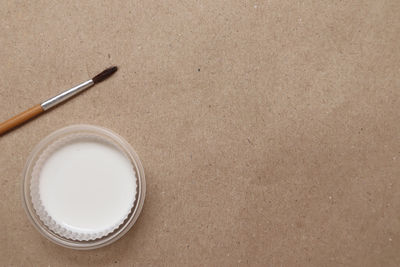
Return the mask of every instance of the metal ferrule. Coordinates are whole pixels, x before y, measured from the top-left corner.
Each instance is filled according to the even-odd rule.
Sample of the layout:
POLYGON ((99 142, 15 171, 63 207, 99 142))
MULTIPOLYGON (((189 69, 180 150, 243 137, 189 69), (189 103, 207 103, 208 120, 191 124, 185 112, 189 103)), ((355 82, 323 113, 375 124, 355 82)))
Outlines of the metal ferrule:
POLYGON ((89 80, 76 86, 56 96, 49 99, 41 104, 41 106, 45 111, 53 107, 66 100, 79 93, 90 87, 94 84, 93 80, 89 80))

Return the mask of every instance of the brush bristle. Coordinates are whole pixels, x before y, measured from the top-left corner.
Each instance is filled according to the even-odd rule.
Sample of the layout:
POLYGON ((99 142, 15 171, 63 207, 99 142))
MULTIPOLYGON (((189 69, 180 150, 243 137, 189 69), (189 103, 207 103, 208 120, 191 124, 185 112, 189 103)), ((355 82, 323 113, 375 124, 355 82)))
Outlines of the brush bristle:
POLYGON ((95 84, 100 82, 108 78, 109 77, 118 70, 118 68, 117 66, 113 66, 113 67, 108 68, 100 73, 94 77, 92 79, 94 83, 95 84))

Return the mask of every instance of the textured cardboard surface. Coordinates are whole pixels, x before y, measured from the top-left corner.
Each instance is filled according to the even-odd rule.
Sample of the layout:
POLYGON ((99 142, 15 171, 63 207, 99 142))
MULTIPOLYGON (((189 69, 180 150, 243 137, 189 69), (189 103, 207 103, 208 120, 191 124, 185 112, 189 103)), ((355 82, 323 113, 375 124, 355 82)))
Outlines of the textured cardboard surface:
POLYGON ((142 265, 245 266, 400 266, 400 121, 400 1, 367 1, 186 1, 168 0, 164 1, 25 1, 1 1, 0 6, 0 120, 5 119, 57 93, 91 77, 106 67, 115 64, 121 68, 115 76, 52 111, 0 138, 0 265, 5 266, 115 266, 142 265), (98 125, 115 130, 129 141, 142 159, 147 177, 148 189, 144 209, 136 225, 126 236, 113 245, 93 251, 73 251, 55 245, 43 238, 28 221, 21 204, 21 173, 29 153, 41 139, 56 129, 79 122, 98 125))

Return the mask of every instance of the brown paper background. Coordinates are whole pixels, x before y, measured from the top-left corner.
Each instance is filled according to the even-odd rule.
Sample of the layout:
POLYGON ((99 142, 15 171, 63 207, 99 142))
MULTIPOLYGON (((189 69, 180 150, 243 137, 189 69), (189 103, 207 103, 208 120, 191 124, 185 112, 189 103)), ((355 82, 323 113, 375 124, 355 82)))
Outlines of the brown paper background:
POLYGON ((113 77, 57 108, 0 138, 0 266, 127 266, 131 265, 174 266, 400 266, 400 100, 400 2, 395 0, 347 1, 223 1, 151 0, 147 1, 23 1, 1 1, 0 6, 0 119, 4 120, 29 107, 89 78, 106 67, 116 64, 121 68, 113 77), (143 211, 137 223, 125 237, 110 246, 92 251, 74 251, 57 246, 43 238, 28 221, 21 204, 21 174, 29 153, 40 140, 53 131, 65 126, 80 123, 99 125, 117 132, 129 141, 141 157, 145 170, 148 189, 143 211))

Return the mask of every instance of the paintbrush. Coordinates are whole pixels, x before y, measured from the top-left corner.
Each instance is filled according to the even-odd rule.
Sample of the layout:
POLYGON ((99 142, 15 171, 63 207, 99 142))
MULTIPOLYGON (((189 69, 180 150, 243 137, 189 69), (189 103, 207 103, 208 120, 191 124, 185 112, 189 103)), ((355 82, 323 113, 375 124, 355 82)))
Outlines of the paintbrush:
POLYGON ((0 124, 0 135, 1 135, 15 127, 20 125, 29 120, 39 115, 53 107, 69 99, 73 96, 104 80, 111 76, 112 74, 116 72, 118 68, 114 66, 103 71, 91 79, 80 84, 56 96, 51 98, 46 101, 31 108, 11 118, 0 124))

